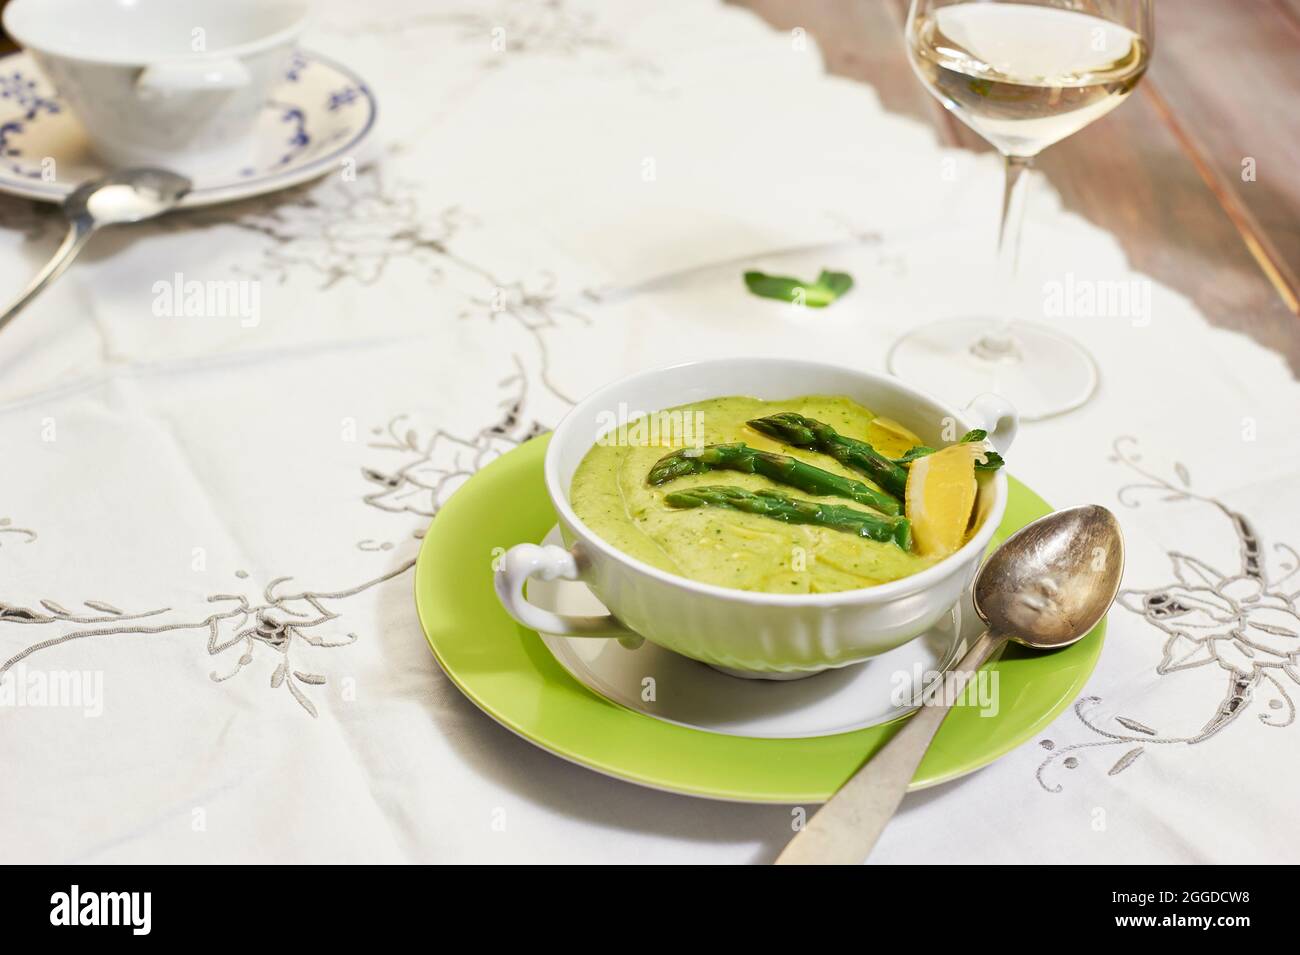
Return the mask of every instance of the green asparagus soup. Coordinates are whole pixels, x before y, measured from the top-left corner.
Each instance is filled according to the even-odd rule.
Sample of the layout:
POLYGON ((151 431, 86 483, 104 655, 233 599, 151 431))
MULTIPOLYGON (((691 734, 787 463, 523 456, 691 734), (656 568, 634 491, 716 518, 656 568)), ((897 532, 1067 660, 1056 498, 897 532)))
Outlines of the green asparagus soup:
POLYGON ((604 434, 578 466, 570 490, 570 501, 577 515, 595 534, 627 554, 663 570, 698 581, 736 589, 774 593, 824 593, 867 587, 908 576, 936 562, 904 549, 894 540, 899 520, 879 510, 883 489, 875 481, 823 454, 769 437, 746 422, 776 414, 795 414, 824 423, 840 434, 868 442, 884 456, 899 457, 917 442, 914 437, 845 396, 804 396, 774 402, 745 397, 716 398, 633 419, 604 434), (651 484, 650 471, 675 449, 742 444, 741 453, 772 452, 818 468, 779 480, 743 468, 686 473, 697 451, 683 451, 685 467, 665 479, 662 466, 651 484), (773 514, 804 503, 823 505, 817 519, 834 518, 837 526, 786 522, 773 514), (841 494, 817 494, 829 479, 841 494), (720 506, 696 506, 703 499, 720 506))

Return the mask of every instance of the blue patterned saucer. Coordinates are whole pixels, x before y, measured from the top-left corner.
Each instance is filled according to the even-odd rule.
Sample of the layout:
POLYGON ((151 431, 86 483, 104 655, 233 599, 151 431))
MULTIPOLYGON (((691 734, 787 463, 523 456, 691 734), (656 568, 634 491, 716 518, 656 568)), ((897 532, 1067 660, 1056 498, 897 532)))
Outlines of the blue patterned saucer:
MULTIPOLYGON (((235 200, 292 186, 345 167, 375 123, 376 99, 362 79, 345 67, 313 52, 297 50, 283 81, 267 103, 259 120, 257 154, 252 166, 198 178, 182 206, 192 207, 235 200)), ((0 192, 57 203, 81 183, 105 174, 110 169, 92 153, 79 122, 24 51, 0 58, 0 192)))

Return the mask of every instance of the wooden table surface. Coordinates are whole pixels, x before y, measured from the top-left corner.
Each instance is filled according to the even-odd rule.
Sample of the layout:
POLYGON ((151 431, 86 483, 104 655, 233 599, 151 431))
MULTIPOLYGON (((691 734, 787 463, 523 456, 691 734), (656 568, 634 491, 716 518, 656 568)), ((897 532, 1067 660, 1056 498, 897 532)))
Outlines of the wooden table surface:
MULTIPOLYGON (((1214 325, 1238 330, 1285 356, 1294 375, 1300 372, 1300 104, 1300 0, 1157 0, 1153 63, 1138 92, 1112 114, 1044 152, 1036 162, 1071 209, 1117 237, 1134 267, 1191 298, 1214 325), (1254 181, 1242 176, 1253 158, 1254 181)), ((922 87, 908 64, 902 38, 908 0, 733 0, 783 31, 801 27, 820 44, 829 72, 870 83, 889 110, 933 123, 945 143, 978 151, 991 148, 948 112, 922 87)))

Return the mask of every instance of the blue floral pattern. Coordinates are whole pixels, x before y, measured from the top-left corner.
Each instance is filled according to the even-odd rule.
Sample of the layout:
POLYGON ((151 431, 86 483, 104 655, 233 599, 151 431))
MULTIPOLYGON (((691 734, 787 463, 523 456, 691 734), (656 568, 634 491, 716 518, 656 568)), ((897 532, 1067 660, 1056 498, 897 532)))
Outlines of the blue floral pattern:
POLYGON ((40 113, 56 114, 61 112, 61 107, 57 100, 42 94, 40 85, 36 79, 30 78, 20 71, 15 70, 6 74, 0 74, 0 100, 8 100, 16 104, 23 111, 24 119, 30 121, 36 119, 40 113))

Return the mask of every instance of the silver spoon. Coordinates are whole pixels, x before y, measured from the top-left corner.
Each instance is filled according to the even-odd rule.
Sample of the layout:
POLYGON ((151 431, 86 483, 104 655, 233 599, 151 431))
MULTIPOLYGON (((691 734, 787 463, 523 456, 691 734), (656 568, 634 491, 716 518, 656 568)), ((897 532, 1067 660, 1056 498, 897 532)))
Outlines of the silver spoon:
POLYGON ((175 173, 156 168, 134 168, 120 171, 83 184, 67 196, 62 207, 69 226, 65 239, 50 261, 0 316, 0 330, 47 286, 64 272, 94 232, 104 226, 137 222, 155 217, 175 207, 191 189, 191 181, 175 173))
POLYGON ((951 673, 951 681, 937 699, 927 702, 822 808, 777 858, 777 864, 858 864, 865 860, 904 796, 918 766, 951 707, 945 700, 954 700, 979 668, 1010 639, 1038 650, 1055 650, 1077 642, 1101 620, 1116 597, 1124 565, 1124 544, 1115 515, 1101 506, 1089 505, 1056 512, 1031 523, 1012 535, 982 565, 974 584, 974 605, 988 628, 951 673))

